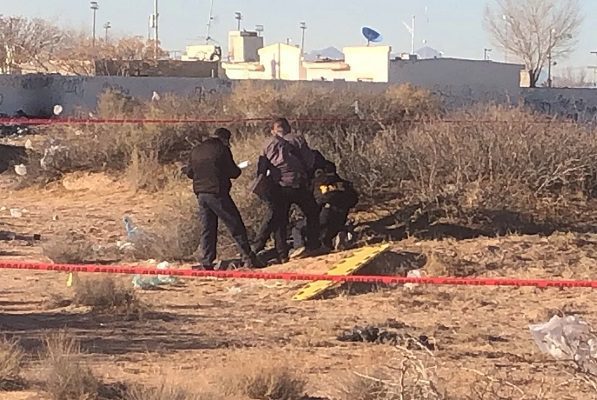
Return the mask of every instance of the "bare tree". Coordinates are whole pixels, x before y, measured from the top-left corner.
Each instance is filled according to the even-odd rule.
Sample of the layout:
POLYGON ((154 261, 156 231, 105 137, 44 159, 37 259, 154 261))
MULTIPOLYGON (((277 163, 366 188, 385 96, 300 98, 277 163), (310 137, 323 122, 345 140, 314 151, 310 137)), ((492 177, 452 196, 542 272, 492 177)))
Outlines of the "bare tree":
POLYGON ((590 87, 593 85, 590 81, 587 72, 588 71, 584 68, 577 69, 569 67, 564 69, 561 73, 554 78, 554 85, 558 87, 577 88, 583 88, 590 87))
POLYGON ((522 61, 529 73, 531 87, 536 87, 539 77, 549 58, 562 58, 568 55, 574 50, 583 18, 578 0, 495 0, 494 6, 486 6, 485 15, 485 25, 495 44, 522 61))
POLYGON ((0 16, 0 71, 4 73, 10 73, 22 66, 28 64, 42 69, 47 70, 48 63, 63 39, 63 34, 60 29, 48 22, 40 19, 29 19, 21 17, 8 17, 0 16))

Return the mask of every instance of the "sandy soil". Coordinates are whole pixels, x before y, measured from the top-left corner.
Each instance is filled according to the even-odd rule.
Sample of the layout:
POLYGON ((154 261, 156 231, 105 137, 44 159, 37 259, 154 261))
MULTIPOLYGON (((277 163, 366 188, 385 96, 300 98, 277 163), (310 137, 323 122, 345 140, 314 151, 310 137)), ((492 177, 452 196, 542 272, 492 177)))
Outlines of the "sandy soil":
MULTIPOLYGON (((65 287, 66 274, 37 272, 3 271, 0 293, 0 334, 17 337, 27 351, 26 378, 34 382, 43 378, 37 357, 43 335, 66 327, 80 339, 89 364, 105 381, 159 384, 165 375, 200 390, 213 384, 228 367, 249 368, 252 360, 281 359, 308 378, 308 394, 328 399, 337 399, 344 380, 354 372, 370 373, 378 367, 396 362, 397 352, 391 345, 338 342, 337 334, 356 325, 382 324, 391 319, 404 323, 409 334, 431 336, 437 345, 429 366, 435 365, 443 386, 457 399, 472 395, 473 382, 495 379, 500 390, 510 389, 506 398, 597 399, 597 393, 567 362, 557 362, 539 353, 529 334, 528 324, 547 320, 557 312, 578 314, 596 324, 596 291, 522 288, 449 287, 385 288, 354 286, 331 293, 326 299, 303 302, 290 300, 301 284, 279 282, 187 280, 182 287, 140 293, 141 298, 151 306, 151 311, 143 321, 127 321, 120 317, 95 315, 84 309, 48 307, 49 300, 56 296, 71 297, 71 290, 65 287)), ((369 267, 367 273, 403 273, 422 266, 428 275, 451 274, 455 275, 596 279, 597 234, 556 234, 548 237, 518 236, 464 240, 418 241, 414 238, 392 244, 392 250, 369 267)), ((45 239, 71 228, 85 234, 102 245, 122 240, 121 217, 129 212, 142 222, 150 221, 161 198, 133 192, 103 175, 76 175, 47 189, 12 191, 6 184, 0 194, 0 228, 24 234, 42 233, 45 239), (10 208, 27 209, 19 219, 10 217, 10 208)), ((1 258, 46 261, 40 246, 20 242, 0 243, 1 258)), ((347 254, 335 254, 327 257, 292 262, 275 270, 323 272, 347 254)), ((32 391, 0 395, 2 399, 45 399, 43 393, 32 391)), ((469 399, 498 398, 494 393, 469 399)))

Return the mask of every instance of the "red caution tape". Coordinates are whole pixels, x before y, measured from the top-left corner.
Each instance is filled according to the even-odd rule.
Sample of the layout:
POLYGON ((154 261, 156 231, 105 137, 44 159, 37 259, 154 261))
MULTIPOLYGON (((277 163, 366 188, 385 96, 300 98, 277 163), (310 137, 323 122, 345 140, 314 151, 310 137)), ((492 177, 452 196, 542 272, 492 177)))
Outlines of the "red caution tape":
MULTIPOLYGON (((26 125, 31 126, 54 125, 97 125, 101 124, 110 125, 139 124, 151 125, 170 124, 222 124, 268 122, 272 119, 265 117, 258 118, 202 119, 82 119, 60 118, 51 119, 37 118, 0 118, 0 125, 26 125)), ((292 119, 293 122, 306 123, 325 123, 330 124, 339 123, 358 122, 362 123, 366 122, 375 123, 427 123, 431 122, 436 123, 464 125, 473 123, 478 124, 512 124, 512 121, 484 120, 441 120, 433 121, 422 119, 407 119, 403 120, 391 119, 384 120, 368 119, 361 119, 355 116, 354 118, 323 117, 319 118, 298 118, 292 119)), ((535 125, 576 124, 576 121, 556 121, 548 120, 546 121, 535 121, 528 123, 535 125)))
POLYGON ((355 275, 349 276, 316 274, 234 271, 198 271, 186 269, 177 269, 159 270, 152 268, 129 266, 72 265, 22 262, 18 261, 1 261, 0 269, 51 271, 89 273, 121 274, 134 275, 165 275, 194 278, 242 279, 255 280, 277 280, 306 282, 311 281, 329 281, 343 283, 401 284, 443 285, 448 286, 483 286, 557 288, 586 288, 597 289, 597 281, 554 280, 542 279, 490 278, 425 277, 421 278, 414 278, 390 276, 361 276, 355 275))

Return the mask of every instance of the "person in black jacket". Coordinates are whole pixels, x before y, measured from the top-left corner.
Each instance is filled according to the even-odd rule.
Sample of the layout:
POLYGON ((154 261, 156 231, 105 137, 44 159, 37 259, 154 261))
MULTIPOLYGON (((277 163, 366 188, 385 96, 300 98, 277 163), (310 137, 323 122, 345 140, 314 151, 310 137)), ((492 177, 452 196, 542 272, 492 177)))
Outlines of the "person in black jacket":
POLYGON ((240 251, 244 266, 249 268, 261 266, 255 254, 251 249, 246 230, 239 211, 230 195, 231 179, 236 179, 241 175, 241 171, 234 161, 230 148, 231 132, 224 128, 218 128, 212 136, 194 148, 191 153, 189 163, 185 170, 186 175, 193 180, 193 188, 198 200, 201 229, 200 246, 202 255, 201 265, 195 268, 212 270, 216 256, 218 222, 219 218, 229 230, 240 251))

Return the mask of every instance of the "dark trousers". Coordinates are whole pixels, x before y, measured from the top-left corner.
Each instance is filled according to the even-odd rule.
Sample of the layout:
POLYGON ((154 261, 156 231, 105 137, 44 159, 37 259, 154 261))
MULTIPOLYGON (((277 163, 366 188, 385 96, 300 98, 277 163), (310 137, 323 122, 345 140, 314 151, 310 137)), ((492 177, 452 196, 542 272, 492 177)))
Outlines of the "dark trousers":
POLYGON ((322 229, 321 234, 321 238, 323 245, 329 248, 333 248, 333 240, 346 226, 349 211, 332 206, 326 207, 324 206, 320 213, 320 222, 322 229))
MULTIPOLYGON (((333 240, 341 231, 345 230, 349 212, 350 211, 334 207, 326 207, 322 207, 319 215, 320 231, 320 238, 323 245, 329 248, 333 248, 333 240)), ((293 247, 298 248, 305 245, 304 240, 306 233, 306 224, 305 220, 301 220, 292 228, 293 247)))
POLYGON ((229 194, 220 195, 201 193, 197 195, 199 207, 199 217, 201 226, 200 243, 201 255, 202 253, 201 263, 206 266, 211 266, 216 259, 217 251, 217 243, 218 223, 220 219, 228 229, 238 248, 244 261, 250 261, 253 256, 250 246, 245 226, 243 222, 239 211, 229 194))
POLYGON ((275 247, 277 253, 280 258, 287 258, 289 252, 287 240, 288 236, 289 215, 291 206, 295 203, 304 215, 306 220, 306 247, 309 249, 316 249, 320 247, 319 234, 319 208, 311 192, 307 189, 291 188, 277 186, 271 190, 267 199, 265 199, 266 205, 266 215, 257 236, 255 243, 255 250, 259 251, 264 248, 272 233, 274 234, 275 247))

